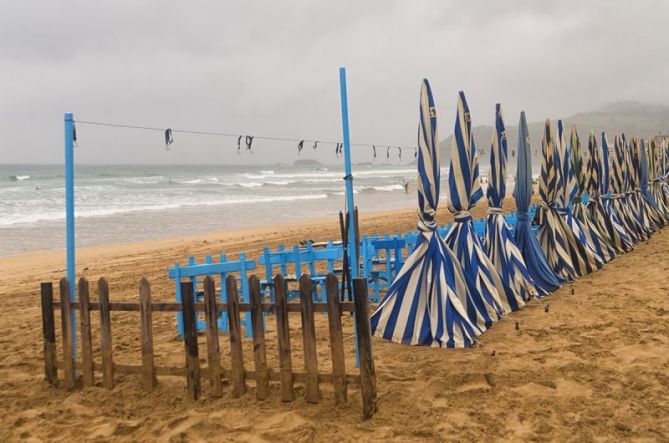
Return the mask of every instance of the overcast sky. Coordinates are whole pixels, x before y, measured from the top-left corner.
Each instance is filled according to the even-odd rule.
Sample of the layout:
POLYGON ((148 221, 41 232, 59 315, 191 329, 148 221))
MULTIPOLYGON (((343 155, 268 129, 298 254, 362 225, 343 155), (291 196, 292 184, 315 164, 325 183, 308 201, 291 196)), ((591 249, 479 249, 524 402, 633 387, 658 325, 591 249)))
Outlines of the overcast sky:
MULTIPOLYGON (((347 66, 352 141, 415 146, 420 79, 429 78, 435 95, 441 139, 452 133, 458 89, 468 96, 474 125, 493 123, 494 103, 502 102, 508 122, 516 124, 520 109, 526 110, 530 121, 569 115, 623 99, 669 104, 669 1, 345 1, 132 1, 3 1, 0 5, 0 131, 0 163, 62 163, 64 111, 75 112, 75 119, 295 138, 341 139, 338 67, 347 66)), ((255 142, 255 154, 236 156, 236 139, 176 134, 172 151, 165 152, 162 133, 78 126, 79 146, 75 156, 80 163, 266 163, 297 160, 295 143, 255 142)), ((334 147, 326 145, 313 154, 309 145, 301 157, 334 162, 334 147)), ((368 160, 369 150, 354 147, 357 160, 368 160)))

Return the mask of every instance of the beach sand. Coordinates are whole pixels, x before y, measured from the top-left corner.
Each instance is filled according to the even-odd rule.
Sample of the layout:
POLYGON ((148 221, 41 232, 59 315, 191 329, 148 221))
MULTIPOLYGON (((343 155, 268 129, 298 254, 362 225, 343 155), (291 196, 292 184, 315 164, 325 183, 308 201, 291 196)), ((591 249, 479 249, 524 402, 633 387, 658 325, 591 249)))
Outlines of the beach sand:
MULTIPOLYGON (((663 230, 632 252, 613 260, 604 269, 563 288, 545 299, 508 316, 483 335, 474 349, 456 350, 409 347, 374 339, 379 410, 372 420, 362 422, 359 388, 350 387, 348 405, 335 408, 332 392, 324 385, 322 402, 308 405, 300 395, 293 403, 282 404, 273 384, 271 400, 256 402, 253 385, 241 399, 232 399, 226 384, 223 399, 210 398, 208 382, 204 379, 202 400, 188 401, 183 377, 160 377, 157 389, 149 394, 143 392, 139 375, 118 376, 115 390, 105 390, 96 372, 97 387, 69 391, 50 387, 43 379, 39 282, 56 281, 65 274, 63 250, 0 258, 0 326, 0 440, 141 440, 178 441, 216 440, 231 441, 479 440, 590 441, 608 440, 669 441, 669 230, 663 230)), ((91 248, 77 251, 78 271, 92 282, 103 276, 109 279, 111 301, 138 301, 137 283, 144 275, 151 281, 154 301, 173 301, 174 287, 165 272, 174 262, 224 252, 233 257, 241 250, 256 258, 264 245, 274 247, 307 239, 317 241, 340 238, 337 220, 278 225, 185 238, 91 248)), ((138 365, 140 359, 138 313, 112 313, 112 326, 115 362, 138 365)), ((174 314, 155 313, 154 318, 156 365, 184 365, 183 343, 177 338, 174 314)), ((416 221, 415 209, 362 215, 361 230, 368 233, 414 229, 416 221)), ((329 371, 326 316, 317 315, 320 370, 329 371)), ((351 317, 344 316, 348 372, 354 372, 351 317)), ((301 370, 301 342, 293 335, 294 367, 301 370)), ((98 317, 93 315, 95 358, 99 361, 98 317)), ((268 322, 268 357, 275 355, 271 318, 268 322)), ((245 360, 251 362, 251 343, 244 341, 245 360)), ((452 219, 442 208, 437 220, 445 224, 452 219)), ((222 337, 223 363, 228 365, 226 340, 222 337)), ((272 214, 263 214, 258 222, 272 223, 272 214)), ((291 316, 291 326, 298 329, 300 316, 291 316)), ((475 216, 484 215, 483 205, 474 211, 475 216)), ((276 359, 270 359, 270 366, 276 368, 276 359)))

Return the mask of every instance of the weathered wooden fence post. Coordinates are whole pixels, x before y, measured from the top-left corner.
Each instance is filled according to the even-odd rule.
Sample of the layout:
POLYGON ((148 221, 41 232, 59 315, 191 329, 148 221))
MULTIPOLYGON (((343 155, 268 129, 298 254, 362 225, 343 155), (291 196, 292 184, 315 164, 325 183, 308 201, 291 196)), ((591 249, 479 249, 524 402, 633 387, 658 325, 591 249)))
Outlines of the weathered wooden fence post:
POLYGON ((235 275, 228 275, 226 282, 228 314, 229 324, 229 335, 231 350, 230 349, 231 365, 231 374, 232 394, 234 398, 238 398, 246 392, 246 387, 243 360, 242 340, 241 336, 238 293, 235 275))
POLYGON ((328 315, 331 353, 333 372, 333 381, 335 396, 335 401, 338 405, 346 403, 348 398, 347 389, 347 383, 345 369, 345 360, 343 338, 341 315, 339 292, 339 283, 337 278, 334 274, 329 273, 326 279, 326 288, 328 308, 328 315))
POLYGON ((251 318, 253 333, 254 356, 256 388, 256 399, 263 400, 268 397, 270 392, 268 367, 267 363, 264 324, 264 318, 262 308, 262 296, 260 288, 260 283, 257 276, 253 275, 249 278, 250 300, 251 318))
POLYGON ((152 322, 152 315, 151 292, 150 284, 147 279, 143 277, 140 281, 139 285, 140 307, 141 329, 142 351, 142 372, 143 388, 148 392, 152 392, 157 382, 155 374, 153 347, 152 322))
POLYGON ((313 286, 310 274, 304 274, 300 279, 299 283, 303 342, 304 364, 306 375, 306 401, 312 403, 317 403, 320 399, 320 395, 318 377, 318 368, 314 318, 313 297, 313 286))
POLYGON ((363 419, 370 419, 377 410, 376 397, 376 380, 371 337, 370 320, 368 310, 368 300, 367 281, 363 278, 353 278, 355 310, 355 321, 357 329, 357 333, 358 347, 360 355, 360 382, 362 394, 363 406, 363 419))
POLYGON ((79 298, 81 347, 82 349, 82 373, 84 386, 89 387, 94 386, 94 373, 92 347, 90 312, 89 283, 85 277, 81 277, 79 281, 79 298))
POLYGON ((277 336, 279 357, 281 388, 281 398, 283 402, 293 401, 294 395, 293 389, 294 383, 292 368, 292 363, 287 298, 287 283, 282 275, 279 274, 274 277, 274 283, 276 310, 277 336))
POLYGON ((72 389, 75 385, 75 370, 73 357, 72 340, 72 322, 70 296, 70 284, 66 278, 60 279, 60 292, 61 314, 62 327, 61 327, 63 351, 64 384, 67 389, 72 389))
POLYGON ((222 370, 220 360, 220 352, 219 339, 217 303, 216 296, 215 281, 208 275, 204 280, 205 311, 206 323, 207 353, 210 383, 213 397, 222 397, 222 370))
POLYGON ((51 282, 43 282, 40 287, 41 297, 42 319, 44 347, 45 380, 56 387, 58 385, 57 368, 57 359, 55 339, 54 304, 53 303, 53 286, 51 282))
POLYGON ((103 384, 108 389, 113 389, 114 385, 113 373, 114 374, 112 351, 111 324, 110 312, 109 293, 108 283, 104 277, 98 279, 98 291, 100 318, 100 339, 102 362, 103 384))
POLYGON ((186 368, 187 386, 189 397, 193 400, 199 399, 201 390, 200 379, 200 368, 197 335, 197 323, 195 315, 194 300, 194 291, 192 282, 181 282, 182 306, 183 313, 184 339, 186 359, 186 368))

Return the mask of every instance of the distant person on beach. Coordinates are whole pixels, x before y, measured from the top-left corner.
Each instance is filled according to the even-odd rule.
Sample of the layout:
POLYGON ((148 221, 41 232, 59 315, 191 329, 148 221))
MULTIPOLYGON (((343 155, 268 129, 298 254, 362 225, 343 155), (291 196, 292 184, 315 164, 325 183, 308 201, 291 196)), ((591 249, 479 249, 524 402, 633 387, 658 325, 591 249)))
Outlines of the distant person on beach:
POLYGON ((401 182, 405 192, 405 194, 408 194, 409 188, 409 183, 405 180, 403 178, 401 182))

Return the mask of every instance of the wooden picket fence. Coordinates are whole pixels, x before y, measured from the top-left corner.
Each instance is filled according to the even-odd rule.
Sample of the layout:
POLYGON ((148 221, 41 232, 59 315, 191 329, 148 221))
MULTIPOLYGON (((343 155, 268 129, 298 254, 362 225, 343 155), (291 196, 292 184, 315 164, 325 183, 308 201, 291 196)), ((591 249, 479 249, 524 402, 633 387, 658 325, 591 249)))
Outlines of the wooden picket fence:
POLYGON ((316 403, 321 400, 320 383, 333 384, 335 403, 339 405, 348 402, 348 384, 360 385, 364 419, 371 418, 376 410, 376 383, 368 309, 367 285, 364 279, 354 279, 354 302, 341 302, 339 294, 339 283, 335 275, 329 274, 326 280, 327 303, 313 303, 312 281, 307 274, 299 280, 300 303, 288 303, 286 280, 279 274, 274 279, 275 303, 263 303, 259 280, 256 276, 249 277, 250 303, 239 303, 235 276, 229 275, 226 281, 228 300, 224 305, 217 300, 214 279, 206 277, 204 283, 204 303, 197 303, 191 282, 181 282, 182 303, 152 303, 150 285, 144 277, 139 283, 139 303, 110 302, 108 283, 104 277, 97 282, 99 303, 90 302, 88 280, 81 278, 78 286, 79 302, 71 302, 69 283, 64 277, 60 282, 60 302, 54 302, 52 282, 41 283, 42 313, 46 380, 54 386, 59 386, 58 369, 62 369, 64 388, 72 389, 76 386, 80 375, 84 386, 94 386, 94 371, 102 372, 103 386, 109 389, 114 388, 114 374, 141 374, 143 389, 150 392, 155 388, 158 376, 181 376, 186 378, 188 395, 194 401, 200 397, 202 376, 210 381, 211 397, 221 397, 223 393, 223 379, 230 381, 232 397, 241 397, 247 390, 246 380, 254 380, 257 400, 266 399, 270 394, 270 382, 280 382, 281 401, 289 402, 295 399, 294 383, 304 383, 306 402, 316 403), (154 312, 183 312, 185 367, 159 367, 154 365, 152 316, 154 312), (114 363, 112 352, 111 311, 139 311, 141 323, 141 365, 123 365, 114 363), (318 373, 314 312, 326 312, 328 317, 332 373, 318 373), (342 322, 342 313, 354 313, 359 360, 359 374, 346 373, 342 322), (293 371, 289 321, 289 312, 301 312, 304 372, 293 371), (264 313, 275 314, 279 369, 275 370, 268 367, 264 326, 264 313), (240 312, 251 312, 254 370, 245 369, 242 351, 243 340, 240 331, 240 312), (225 368, 221 363, 219 339, 224 336, 219 333, 217 319, 220 312, 227 312, 229 320, 230 366, 225 368), (195 316, 198 311, 206 313, 207 367, 200 366, 195 316), (90 318, 92 310, 99 310, 101 363, 94 361, 90 318), (75 361, 72 348, 73 314, 77 309, 79 313, 80 360, 75 361), (61 313, 62 361, 57 357, 54 311, 58 307, 61 313))

